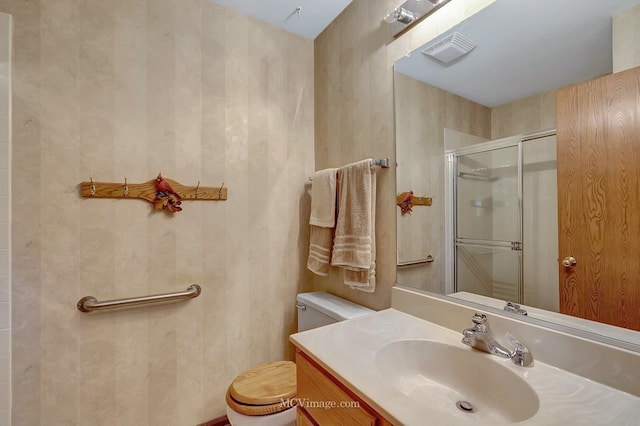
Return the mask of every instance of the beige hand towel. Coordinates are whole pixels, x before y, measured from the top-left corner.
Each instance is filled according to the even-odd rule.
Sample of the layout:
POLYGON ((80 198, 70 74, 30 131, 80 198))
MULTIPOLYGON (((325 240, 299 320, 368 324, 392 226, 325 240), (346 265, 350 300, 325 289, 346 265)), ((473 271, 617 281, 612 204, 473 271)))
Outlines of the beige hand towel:
POLYGON ((307 265, 308 269, 317 274, 323 276, 328 275, 330 267, 331 250, 334 232, 336 212, 336 179, 337 169, 327 169, 316 172, 313 178, 310 224, 310 240, 309 253, 307 265))
POLYGON ((331 247, 333 239, 334 228, 319 227, 314 225, 310 225, 310 242, 307 268, 319 276, 327 276, 329 272, 330 267, 331 247))
POLYGON ((371 292, 375 291, 375 213, 376 191, 376 177, 372 159, 368 159, 342 167, 338 171, 338 212, 331 264, 344 268, 344 283, 354 288, 364 291, 371 292))
POLYGON ((313 178, 313 182, 311 194, 312 198, 311 205, 311 214, 309 223, 316 226, 328 228, 333 228, 335 225, 336 203, 336 179, 337 169, 332 168, 321 170, 316 172, 313 178))

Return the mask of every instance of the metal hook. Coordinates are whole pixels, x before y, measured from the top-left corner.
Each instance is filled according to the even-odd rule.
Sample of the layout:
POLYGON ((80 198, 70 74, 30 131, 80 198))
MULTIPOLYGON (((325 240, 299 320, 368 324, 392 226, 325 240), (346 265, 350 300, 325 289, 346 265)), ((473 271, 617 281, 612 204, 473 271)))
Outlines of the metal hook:
POLYGON ((302 8, 301 6, 297 6, 294 11, 289 14, 285 19, 285 22, 292 18, 293 16, 297 15, 298 18, 300 18, 302 8))
POLYGON ((126 198, 129 194, 129 190, 127 182, 127 178, 125 176, 124 181, 124 195, 126 198))
POLYGON ((197 199, 199 195, 199 194, 198 190, 200 185, 200 181, 199 180, 195 189, 195 198, 197 199))
POLYGON ((95 185, 93 181, 93 179, 90 175, 90 195, 94 196, 96 192, 96 188, 95 185))
POLYGON ((221 185, 221 187, 219 189, 218 199, 221 199, 222 197, 222 190, 224 186, 224 181, 221 185))

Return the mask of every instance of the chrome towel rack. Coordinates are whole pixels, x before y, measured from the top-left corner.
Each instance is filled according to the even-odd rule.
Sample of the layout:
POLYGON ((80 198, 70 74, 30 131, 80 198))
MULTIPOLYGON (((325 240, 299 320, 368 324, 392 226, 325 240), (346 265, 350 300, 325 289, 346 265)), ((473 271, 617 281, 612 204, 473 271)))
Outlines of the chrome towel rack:
POLYGON ((166 302, 176 301, 198 297, 201 293, 201 287, 197 284, 192 284, 185 290, 187 291, 128 298, 109 300, 100 302, 94 296, 87 296, 80 299, 77 303, 77 309, 82 312, 87 313, 94 311, 114 309, 124 308, 166 302))
MULTIPOLYGON (((390 158, 386 157, 388 158, 377 159, 373 159, 373 165, 375 166, 379 166, 382 168, 389 168, 391 163, 390 162, 390 158)), ((309 177, 308 179, 309 181, 313 181, 313 177, 309 177)))

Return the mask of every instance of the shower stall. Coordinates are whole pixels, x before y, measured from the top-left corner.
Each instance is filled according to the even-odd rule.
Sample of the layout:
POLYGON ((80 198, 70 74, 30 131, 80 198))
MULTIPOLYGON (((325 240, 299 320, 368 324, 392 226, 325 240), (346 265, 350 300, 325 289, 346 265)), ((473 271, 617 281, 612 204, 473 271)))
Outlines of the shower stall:
POLYGON ((446 254, 445 282, 447 293, 468 292, 556 311, 558 306, 556 153, 554 131, 534 135, 514 137, 481 143, 446 152, 446 254))

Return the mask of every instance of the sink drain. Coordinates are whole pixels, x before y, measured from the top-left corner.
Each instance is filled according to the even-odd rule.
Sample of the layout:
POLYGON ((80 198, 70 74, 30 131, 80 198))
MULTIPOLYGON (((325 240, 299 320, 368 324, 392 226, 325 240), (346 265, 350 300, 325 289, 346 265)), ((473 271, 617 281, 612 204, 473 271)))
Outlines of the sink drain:
POLYGON ((472 404, 471 403, 467 401, 462 400, 456 402, 456 407, 460 410, 467 413, 471 413, 474 412, 474 408, 472 404))

